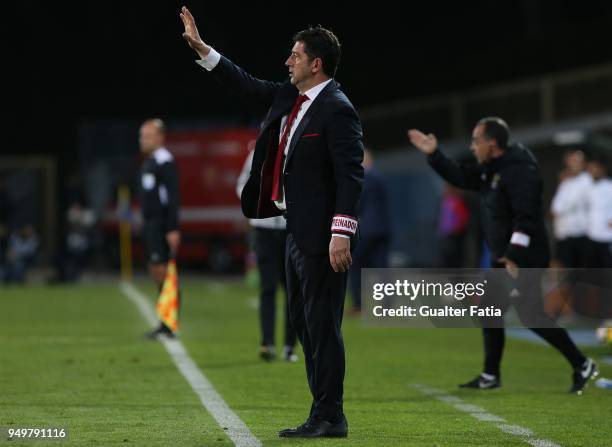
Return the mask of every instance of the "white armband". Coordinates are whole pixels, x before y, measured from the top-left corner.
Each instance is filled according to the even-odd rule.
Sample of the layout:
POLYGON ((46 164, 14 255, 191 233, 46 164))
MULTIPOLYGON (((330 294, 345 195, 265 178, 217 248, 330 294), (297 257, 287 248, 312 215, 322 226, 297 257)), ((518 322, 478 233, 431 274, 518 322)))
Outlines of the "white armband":
POLYGON ((349 236, 352 236, 356 234, 358 224, 357 220, 351 216, 337 214, 333 217, 331 231, 335 234, 341 234, 349 236))
POLYGON ((514 231, 511 237, 510 243, 514 245, 517 245, 523 247, 529 247, 530 241, 530 236, 522 232, 514 231))

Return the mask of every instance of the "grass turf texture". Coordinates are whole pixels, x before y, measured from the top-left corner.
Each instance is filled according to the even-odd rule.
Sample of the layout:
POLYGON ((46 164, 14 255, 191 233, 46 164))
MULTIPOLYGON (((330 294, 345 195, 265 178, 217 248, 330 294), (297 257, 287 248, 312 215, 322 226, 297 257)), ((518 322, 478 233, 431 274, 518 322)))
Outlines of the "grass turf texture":
MULTIPOLYGON (((590 386, 583 397, 569 396, 570 370, 564 359, 550 348, 508 339, 503 369, 504 389, 487 392, 459 391, 455 384, 473 377, 481 365, 481 339, 478 330, 403 329, 364 328, 359 320, 345 318, 344 333, 347 355, 347 375, 345 383, 345 410, 351 431, 347 440, 285 440, 277 438, 277 430, 304 422, 310 403, 301 351, 298 365, 282 362, 264 363, 257 357, 259 338, 254 290, 237 283, 186 281, 183 285, 185 300, 182 312, 181 339, 190 354, 228 404, 265 445, 378 446, 527 446, 522 438, 501 432, 493 423, 482 422, 410 387, 414 383, 425 384, 444 390, 505 419, 507 423, 530 428, 538 437, 566 446, 610 446, 612 437, 610 418, 612 392, 590 386)), ((142 335, 147 328, 135 307, 121 293, 116 284, 65 287, 1 288, 0 298, 0 427, 67 427, 70 433, 67 443, 36 441, 33 445, 144 445, 217 446, 232 445, 229 439, 204 408, 159 343, 143 340, 142 335)), ((139 288, 153 298, 155 290, 147 283, 138 283, 139 288)), ((604 376, 612 375, 610 366, 600 365, 604 376)), ((279 323, 276 339, 282 340, 279 323)), ((605 350, 589 351, 596 356, 605 350)))

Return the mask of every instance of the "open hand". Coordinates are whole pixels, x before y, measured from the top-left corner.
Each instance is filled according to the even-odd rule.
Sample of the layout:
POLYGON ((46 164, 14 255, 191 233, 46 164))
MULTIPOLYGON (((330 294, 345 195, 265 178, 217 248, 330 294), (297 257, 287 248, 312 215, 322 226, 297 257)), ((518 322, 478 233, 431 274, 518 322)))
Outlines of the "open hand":
POLYGON ((418 150, 427 155, 431 154, 436 151, 437 145, 437 139, 434 134, 430 134, 426 135, 422 132, 416 129, 410 129, 407 133, 410 141, 418 150))
POLYGON ((189 10, 183 5, 180 15, 184 25, 184 32, 182 36, 186 40, 190 47, 196 51, 201 58, 206 57, 210 51, 210 47, 204 43, 200 36, 196 25, 195 20, 189 10))

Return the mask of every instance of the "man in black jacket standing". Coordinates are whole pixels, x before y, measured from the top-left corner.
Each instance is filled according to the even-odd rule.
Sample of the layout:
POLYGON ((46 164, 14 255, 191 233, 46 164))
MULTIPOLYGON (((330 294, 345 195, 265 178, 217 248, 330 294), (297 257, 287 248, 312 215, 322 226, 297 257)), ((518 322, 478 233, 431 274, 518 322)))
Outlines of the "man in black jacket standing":
MULTIPOLYGON (((146 157, 141 168, 141 203, 143 219, 143 238, 145 246, 146 259, 151 276, 160 290, 165 279, 168 260, 177 254, 180 242, 180 237, 178 217, 179 209, 179 185, 178 172, 174 158, 165 146, 165 125, 161 119, 149 119, 141 125, 139 138, 141 151, 146 157)), ((172 338, 175 334, 161 321, 159 327, 146 335, 153 340, 161 335, 172 338)))
POLYGON ((293 48, 285 63, 289 72, 289 79, 281 83, 257 79, 218 53, 201 39, 194 20, 186 7, 180 13, 186 30, 183 36, 201 59, 196 62, 209 71, 218 82, 246 101, 267 111, 255 148, 250 176, 242 192, 241 201, 244 215, 249 218, 265 218, 282 214, 287 222, 286 275, 291 319, 304 351, 308 382, 313 399, 309 416, 305 423, 295 428, 279 431, 280 437, 346 437, 348 432, 348 425, 343 412, 343 388, 345 361, 341 327, 348 269, 351 264, 351 248, 357 229, 357 209, 363 182, 363 141, 360 120, 353 106, 334 79, 340 56, 340 43, 332 32, 319 26, 301 31, 294 36, 293 48))
MULTIPOLYGON (((436 137, 432 134, 426 135, 415 129, 407 131, 411 143, 428 156, 428 162, 439 175, 455 186, 480 192, 482 222, 486 239, 491 253, 492 267, 505 267, 510 277, 515 278, 518 290, 517 310, 522 323, 560 351, 572 366, 573 370, 571 393, 581 394, 589 379, 595 377, 598 373, 595 363, 580 352, 565 330, 556 326, 544 312, 540 287, 540 269, 548 268, 549 260, 548 239, 543 217, 542 196, 542 184, 536 159, 530 151, 521 144, 509 145, 510 132, 507 124, 501 118, 489 117, 480 120, 473 129, 471 149, 479 164, 459 164, 447 158, 438 148, 436 137)), ((484 371, 478 377, 460 386, 465 388, 490 389, 501 387, 500 367, 505 340, 503 318, 483 320, 485 358, 484 371)), ((509 297, 496 296, 488 298, 502 304, 505 310, 509 304, 509 297)))

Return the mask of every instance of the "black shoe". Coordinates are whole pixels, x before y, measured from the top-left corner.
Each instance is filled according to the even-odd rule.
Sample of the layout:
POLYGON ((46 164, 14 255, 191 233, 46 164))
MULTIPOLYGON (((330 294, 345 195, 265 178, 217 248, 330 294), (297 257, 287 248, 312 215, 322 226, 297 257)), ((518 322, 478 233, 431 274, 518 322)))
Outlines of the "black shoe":
POLYGON ((281 437, 295 437, 297 432, 302 431, 307 424, 309 423, 310 419, 304 423, 294 428, 290 428, 284 429, 278 432, 278 436, 281 437))
POLYGON ((582 395, 584 389, 587 385, 590 379, 595 379, 599 374, 599 372, 596 363, 592 359, 588 358, 584 363, 580 369, 575 370, 572 377, 573 383, 569 393, 580 395, 582 395))
POLYGON ((162 324, 159 327, 149 332, 145 333, 145 337, 148 339, 152 340, 156 340, 160 337, 164 336, 171 339, 175 338, 174 334, 166 325, 162 324))
POLYGON ((474 379, 465 383, 459 385, 460 388, 481 389, 485 390, 490 389, 501 388, 501 382, 500 378, 495 376, 491 379, 492 378, 486 378, 481 374, 474 379))
POLYGON ((276 358, 276 354, 275 349, 273 345, 262 345, 260 349, 260 353, 259 354, 260 358, 261 358, 266 361, 272 361, 276 358))
POLYGON ((293 429, 288 429, 282 430, 278 433, 279 437, 296 438, 308 438, 331 437, 347 437, 348 433, 348 425, 346 420, 344 417, 340 422, 333 424, 322 419, 314 418, 316 419, 310 419, 303 424, 293 429))

